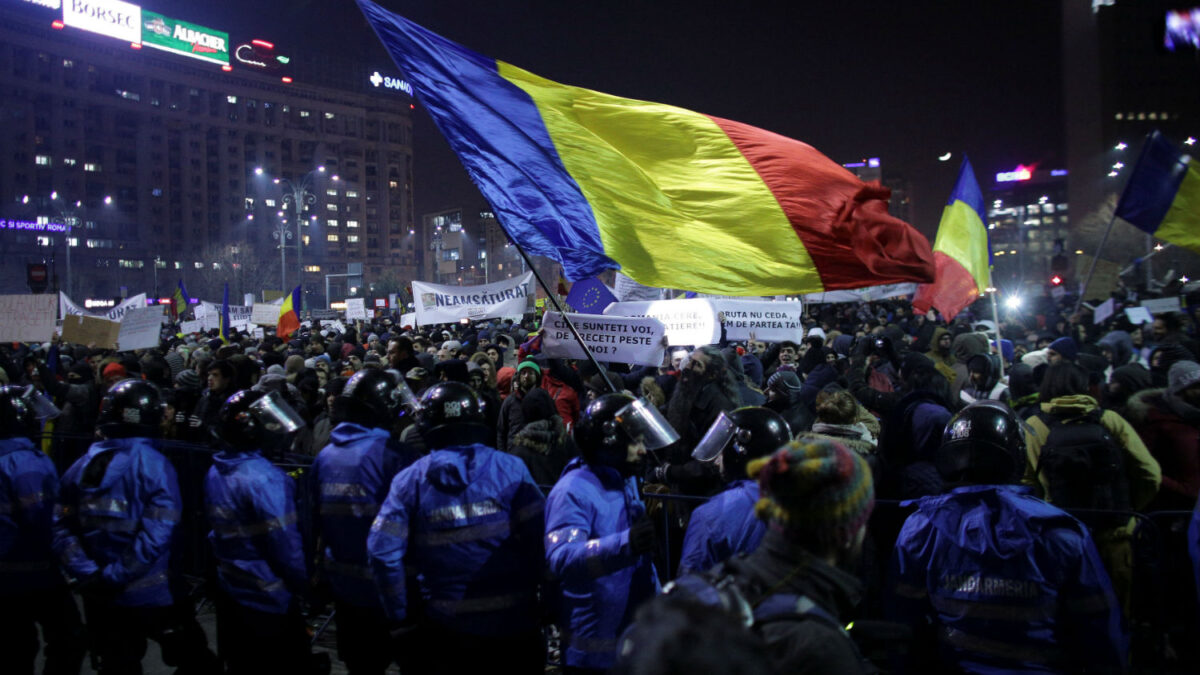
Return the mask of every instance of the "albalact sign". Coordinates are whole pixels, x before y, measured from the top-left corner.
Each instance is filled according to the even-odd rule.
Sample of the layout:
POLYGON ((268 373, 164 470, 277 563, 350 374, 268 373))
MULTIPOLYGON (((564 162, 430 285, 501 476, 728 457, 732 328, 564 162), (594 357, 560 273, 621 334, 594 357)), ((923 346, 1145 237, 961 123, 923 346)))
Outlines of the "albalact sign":
POLYGON ((141 42, 147 46, 223 65, 229 63, 229 39, 227 33, 188 22, 170 18, 144 9, 142 13, 141 42))

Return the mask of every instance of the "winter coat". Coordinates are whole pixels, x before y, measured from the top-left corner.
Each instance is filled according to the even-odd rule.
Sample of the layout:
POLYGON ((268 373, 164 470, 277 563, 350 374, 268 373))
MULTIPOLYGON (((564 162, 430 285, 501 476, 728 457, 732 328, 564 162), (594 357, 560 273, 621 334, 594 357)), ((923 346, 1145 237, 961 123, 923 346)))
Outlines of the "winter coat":
POLYGON ((536 484, 548 486, 554 484, 571 458, 577 455, 573 441, 563 426, 561 418, 555 416, 550 419, 540 420, 526 424, 511 440, 509 452, 522 459, 536 484))
POLYGON ((580 457, 570 462, 547 499, 545 526, 546 567, 561 583, 561 616, 559 625, 564 632, 563 658, 566 665, 586 668, 607 669, 615 663, 617 639, 631 621, 638 606, 659 590, 658 578, 649 554, 636 555, 630 550, 629 527, 646 513, 634 478, 624 478, 612 467, 587 465, 580 457))
POLYGON ((759 498, 759 488, 756 482, 745 479, 731 482, 719 493, 693 511, 689 520, 683 544, 679 566, 679 575, 704 571, 740 553, 749 553, 758 547, 766 530, 765 523, 756 517, 754 507, 759 498))
MULTIPOLYGON (((1125 470, 1129 480, 1131 505, 1134 510, 1142 510, 1148 505, 1158 491, 1162 478, 1160 465, 1150 453, 1132 426, 1115 412, 1105 410, 1100 417, 1100 423, 1105 429, 1125 450, 1125 470)), ((1049 484, 1044 472, 1037 471, 1040 461, 1041 450, 1049 436, 1049 428, 1035 415, 1025 421, 1035 432, 1026 436, 1026 453, 1028 461, 1025 470, 1024 483, 1034 486, 1035 495, 1042 496, 1049 494, 1049 484)), ((1056 398, 1051 401, 1041 403, 1041 412, 1071 417, 1085 415, 1098 407, 1096 400, 1084 394, 1056 398)), ((1134 524, 1131 518, 1129 528, 1134 524)))
POLYGON ((956 362, 952 367, 955 375, 951 382, 951 392, 952 400, 958 400, 961 389, 969 383, 970 379, 966 364, 973 355, 989 353, 989 343, 986 334, 977 333, 964 333, 954 337, 951 350, 956 362))
POLYGON ((555 405, 556 410, 561 418, 568 432, 572 429, 580 414, 580 404, 578 394, 575 389, 547 372, 542 378, 541 385, 550 395, 555 405))
MULTIPOLYGON (((843 626, 851 621, 854 608, 860 601, 863 591, 862 584, 855 576, 824 561, 789 540, 780 531, 769 529, 756 550, 747 556, 732 558, 725 566, 744 597, 754 605, 773 594, 791 594, 804 596, 833 617, 843 626)), ((755 629, 768 644, 767 655, 776 673, 801 673, 846 674, 874 672, 865 668, 854 645, 846 633, 819 620, 808 619, 799 621, 777 620, 762 624, 755 629)))
POLYGON ((457 632, 490 636, 526 633, 538 627, 537 591, 542 572, 543 548, 541 530, 545 500, 523 463, 515 457, 478 444, 436 450, 397 474, 367 539, 368 560, 383 601, 385 616, 395 623, 407 617, 406 577, 418 579, 428 618, 457 632))
POLYGON ((82 580, 96 578, 116 592, 115 605, 134 607, 158 607, 173 604, 167 576, 172 535, 181 517, 181 496, 174 466, 145 438, 106 439, 92 444, 85 455, 75 462, 63 476, 53 522, 53 548, 65 570, 74 578, 82 580), (93 462, 107 463, 97 485, 82 484, 93 462))
POLYGON ((211 527, 208 537, 216 559, 217 577, 223 591, 238 605, 269 614, 286 614, 292 602, 292 595, 304 593, 308 578, 302 541, 298 526, 293 479, 256 452, 222 452, 215 455, 205 481, 205 505, 211 527))
POLYGON ((524 425, 524 418, 521 408, 521 404, 525 394, 517 390, 502 400, 496 426, 496 448, 502 452, 509 452, 509 448, 512 438, 524 425))
POLYGON ((1183 402, 1179 397, 1169 395, 1165 389, 1153 389, 1140 392, 1129 399, 1126 408, 1130 422, 1151 454, 1161 467, 1162 477, 1161 489, 1149 510, 1190 510, 1196 503, 1200 488, 1200 410, 1183 402))
POLYGON ((330 443, 320 451, 313 463, 312 472, 318 504, 317 523, 323 548, 320 552, 322 572, 337 600, 361 607, 380 607, 380 601, 367 560, 367 539, 372 524, 396 474, 419 458, 411 447, 391 441, 388 430, 344 422, 333 428, 330 443))
POLYGON ((62 584, 51 546, 51 527, 54 504, 59 491, 59 480, 53 461, 27 438, 0 439, 0 596, 39 591, 62 584))
POLYGON ((1100 557, 1086 527, 1069 514, 1030 495, 1027 487, 983 485, 958 488, 948 494, 917 499, 915 512, 904 523, 893 555, 889 619, 917 628, 917 646, 923 637, 937 642, 939 665, 957 670, 980 673, 1047 672, 1076 672, 1087 669, 1123 671, 1128 653, 1128 637, 1123 629, 1121 610, 1100 557), (933 635, 921 635, 921 626, 928 626, 933 635))

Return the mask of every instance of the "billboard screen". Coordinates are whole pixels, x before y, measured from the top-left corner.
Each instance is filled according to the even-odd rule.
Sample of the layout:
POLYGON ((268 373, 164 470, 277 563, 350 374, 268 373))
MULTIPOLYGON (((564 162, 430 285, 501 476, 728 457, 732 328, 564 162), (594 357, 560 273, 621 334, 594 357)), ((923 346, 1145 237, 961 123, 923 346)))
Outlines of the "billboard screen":
POLYGON ((118 0, 64 0, 63 5, 63 23, 68 26, 97 33, 132 43, 140 43, 142 38, 141 17, 141 7, 118 0))
POLYGON ((229 64, 229 38, 227 33, 184 21, 170 18, 150 11, 142 11, 140 41, 147 46, 223 65, 229 64))

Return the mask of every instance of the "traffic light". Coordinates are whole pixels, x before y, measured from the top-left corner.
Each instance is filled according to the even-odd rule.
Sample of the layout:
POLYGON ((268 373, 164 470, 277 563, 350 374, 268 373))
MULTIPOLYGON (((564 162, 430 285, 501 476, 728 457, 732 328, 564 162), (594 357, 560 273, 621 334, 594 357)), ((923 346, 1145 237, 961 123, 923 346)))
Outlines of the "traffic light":
POLYGON ((1059 286, 1063 283, 1063 279, 1059 274, 1055 274, 1050 277, 1049 281, 1052 286, 1059 286))

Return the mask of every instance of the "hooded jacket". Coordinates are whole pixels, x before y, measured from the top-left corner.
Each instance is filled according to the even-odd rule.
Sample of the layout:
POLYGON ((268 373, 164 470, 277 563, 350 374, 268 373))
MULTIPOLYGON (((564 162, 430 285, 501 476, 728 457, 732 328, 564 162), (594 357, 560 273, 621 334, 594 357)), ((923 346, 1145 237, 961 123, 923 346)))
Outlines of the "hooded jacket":
POLYGON ((402 622, 407 616, 406 576, 418 578, 427 617, 453 630, 476 635, 503 636, 536 630, 538 615, 537 592, 542 570, 543 547, 541 537, 545 500, 520 459, 480 444, 437 449, 397 474, 367 539, 368 559, 389 621, 402 622))
POLYGON ((545 561, 549 571, 561 584, 561 616, 559 625, 564 632, 564 663, 569 666, 602 669, 610 668, 616 661, 617 638, 631 622, 637 606, 657 593, 660 586, 650 554, 635 555, 630 548, 629 529, 646 511, 634 478, 623 478, 616 469, 605 466, 592 466, 577 457, 569 463, 547 499, 545 526, 545 561))
POLYGON ((935 327, 929 344, 929 350, 925 353, 933 362, 936 369, 944 375, 953 383, 955 379, 955 374, 954 367, 957 361, 952 348, 945 356, 939 352, 937 348, 941 337, 949 333, 948 329, 941 325, 935 327))
POLYGON ((1072 672, 1086 669, 1122 671, 1127 661, 1128 637, 1123 629, 1121 611, 1108 576, 1086 527, 1067 513, 1029 495, 1027 487, 982 485, 957 488, 951 493, 904 503, 917 505, 898 536, 891 568, 893 594, 888 607, 890 619, 912 626, 929 626, 937 643, 940 664, 975 673, 1072 672))
POLYGON ((360 607, 380 608, 380 601, 367 560, 366 542, 373 521, 386 497, 393 478, 404 468, 415 462, 418 456, 409 446, 392 442, 388 430, 342 422, 331 431, 331 442, 317 455, 312 468, 318 505, 317 522, 323 548, 320 552, 322 569, 336 599, 360 607))
POLYGON ((555 483, 570 459, 577 454, 571 437, 566 432, 560 418, 556 415, 551 418, 528 423, 511 439, 509 451, 524 462, 536 484, 549 486, 555 483))
POLYGON ((63 476, 53 522, 53 548, 67 573, 79 580, 97 578, 116 592, 115 605, 131 607, 158 607, 173 604, 167 576, 172 535, 181 517, 181 497, 175 470, 171 463, 151 445, 150 439, 135 437, 100 441, 91 445, 86 454, 74 463, 63 476), (108 462, 97 484, 83 484, 92 462, 108 462))
POLYGON ((756 517, 754 508, 759 498, 759 487, 755 481, 744 479, 733 481, 726 485, 725 489, 694 510, 690 517, 684 539, 679 566, 679 575, 703 571, 740 553, 749 553, 757 548, 766 531, 766 524, 756 517))
POLYGON ((221 587, 236 604, 258 611, 274 614, 287 614, 293 595, 303 593, 307 583, 306 565, 295 505, 293 480, 256 452, 240 453, 222 452, 215 455, 205 481, 205 505, 212 530, 207 534, 217 562, 217 574, 221 587))
POLYGON ((967 364, 971 357, 977 354, 987 354, 989 350, 989 344, 986 335, 982 333, 964 333, 955 337, 952 343, 951 351, 956 361, 952 368, 956 374, 951 383, 951 395, 953 400, 958 400, 961 389, 970 382, 967 364))
MULTIPOLYGON (((1103 411, 1099 422, 1111 436, 1125 449, 1125 470, 1130 483, 1130 500, 1133 510, 1140 510, 1146 507, 1158 491, 1162 477, 1160 465, 1154 458, 1129 422, 1113 411, 1103 411)), ((1025 420, 1035 433, 1027 434, 1026 445, 1027 460, 1024 482, 1035 486, 1035 494, 1045 495, 1049 493, 1049 483, 1044 473, 1036 470, 1039 465, 1041 450, 1049 436, 1049 430, 1039 418, 1035 416, 1025 420)), ((1092 397, 1084 395, 1073 395, 1056 398, 1048 402, 1041 403, 1041 412, 1068 417, 1076 417, 1084 415, 1097 408, 1098 404, 1092 397)))
POLYGON ((1161 490, 1154 501, 1152 510, 1190 510, 1196 505, 1200 487, 1200 410, 1171 395, 1164 389, 1149 389, 1132 396, 1126 407, 1130 422, 1161 467, 1162 475, 1161 490))
POLYGON ((59 491, 58 475, 52 460, 28 439, 16 437, 0 440, 0 596, 34 592, 63 584, 51 548, 51 526, 54 503, 59 491))

